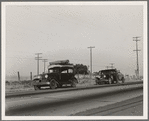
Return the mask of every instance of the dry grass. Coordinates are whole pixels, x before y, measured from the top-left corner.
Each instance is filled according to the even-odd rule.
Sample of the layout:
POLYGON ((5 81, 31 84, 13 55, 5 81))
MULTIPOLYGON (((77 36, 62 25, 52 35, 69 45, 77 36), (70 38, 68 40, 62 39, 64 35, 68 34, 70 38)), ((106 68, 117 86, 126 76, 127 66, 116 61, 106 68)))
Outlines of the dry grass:
POLYGON ((5 87, 6 90, 4 91, 8 92, 21 91, 33 90, 32 81, 28 80, 26 81, 6 81, 6 89, 5 87))
MULTIPOLYGON (((28 80, 24 81, 6 81, 6 86, 5 91, 8 92, 12 92, 27 91, 34 90, 32 83, 32 81, 28 80)), ((85 77, 79 77, 78 82, 79 80, 79 84, 76 86, 84 86, 82 85, 87 86, 95 84, 94 80, 91 80, 87 77, 83 78, 85 77)))
MULTIPOLYGON (((32 81, 31 80, 27 80, 25 81, 6 81, 6 86, 5 91, 8 92, 12 92, 27 91, 34 90, 32 83, 32 81)), ((95 83, 94 76, 91 80, 87 74, 87 76, 81 75, 83 76, 79 75, 79 79, 77 75, 76 78, 77 78, 79 83, 77 84, 78 88, 80 86, 88 86, 95 85, 95 83)), ((136 81, 137 80, 132 80, 126 79, 126 82, 132 81, 136 81)))

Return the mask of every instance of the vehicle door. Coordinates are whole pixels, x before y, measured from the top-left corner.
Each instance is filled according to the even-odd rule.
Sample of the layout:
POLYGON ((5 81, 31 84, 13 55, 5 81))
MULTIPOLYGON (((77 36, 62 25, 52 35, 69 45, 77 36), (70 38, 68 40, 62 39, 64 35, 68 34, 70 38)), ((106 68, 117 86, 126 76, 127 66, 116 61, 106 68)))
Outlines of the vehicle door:
POLYGON ((52 78, 57 79, 55 80, 59 82, 60 78, 59 70, 60 72, 59 68, 52 68, 48 70, 49 76, 49 78, 52 78))
POLYGON ((64 83, 69 83, 69 80, 72 78, 73 74, 73 69, 72 68, 64 67, 62 68, 61 69, 61 82, 64 83))

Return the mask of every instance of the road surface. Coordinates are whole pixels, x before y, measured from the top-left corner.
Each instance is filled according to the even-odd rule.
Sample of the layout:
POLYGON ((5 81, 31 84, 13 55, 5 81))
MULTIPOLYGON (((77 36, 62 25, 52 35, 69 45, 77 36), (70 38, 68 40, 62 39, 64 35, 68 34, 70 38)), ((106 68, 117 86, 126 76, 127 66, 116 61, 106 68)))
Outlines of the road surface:
MULTIPOLYGON (((44 94, 28 96, 19 98, 20 97, 14 98, 10 98, 6 99, 6 111, 5 115, 8 116, 65 116, 74 115, 80 112, 87 111, 91 109, 97 108, 117 103, 128 99, 137 97, 141 95, 143 95, 143 85, 141 84, 138 84, 134 85, 127 85, 111 87, 99 88, 92 89, 86 90, 82 90, 70 91, 53 93, 47 94, 49 93, 44 94), (128 91, 123 91, 126 90, 128 91)), ((121 114, 124 115, 126 114, 121 114)))

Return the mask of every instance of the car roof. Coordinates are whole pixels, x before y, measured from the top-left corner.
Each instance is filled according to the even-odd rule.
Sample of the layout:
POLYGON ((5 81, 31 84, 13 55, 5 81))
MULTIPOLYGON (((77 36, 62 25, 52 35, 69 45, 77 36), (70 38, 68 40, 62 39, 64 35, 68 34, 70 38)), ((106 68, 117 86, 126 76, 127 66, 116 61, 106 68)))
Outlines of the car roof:
POLYGON ((100 72, 112 71, 116 71, 116 69, 108 69, 104 70, 100 70, 100 72))
POLYGON ((66 67, 70 68, 68 67, 72 68, 75 66, 71 65, 50 65, 49 64, 48 69, 57 68, 66 67))

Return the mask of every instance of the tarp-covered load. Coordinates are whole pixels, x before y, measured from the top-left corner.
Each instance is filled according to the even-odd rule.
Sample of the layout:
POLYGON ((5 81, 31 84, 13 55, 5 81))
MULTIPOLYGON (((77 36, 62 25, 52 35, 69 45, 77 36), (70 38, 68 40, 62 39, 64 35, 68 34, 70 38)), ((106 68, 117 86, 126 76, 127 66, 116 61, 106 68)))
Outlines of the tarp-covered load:
POLYGON ((59 61, 49 62, 50 66, 49 64, 48 69, 58 67, 69 67, 73 68, 73 64, 69 63, 69 60, 57 60, 59 61))
POLYGON ((59 61, 49 62, 50 65, 70 65, 69 60, 57 60, 59 61))

